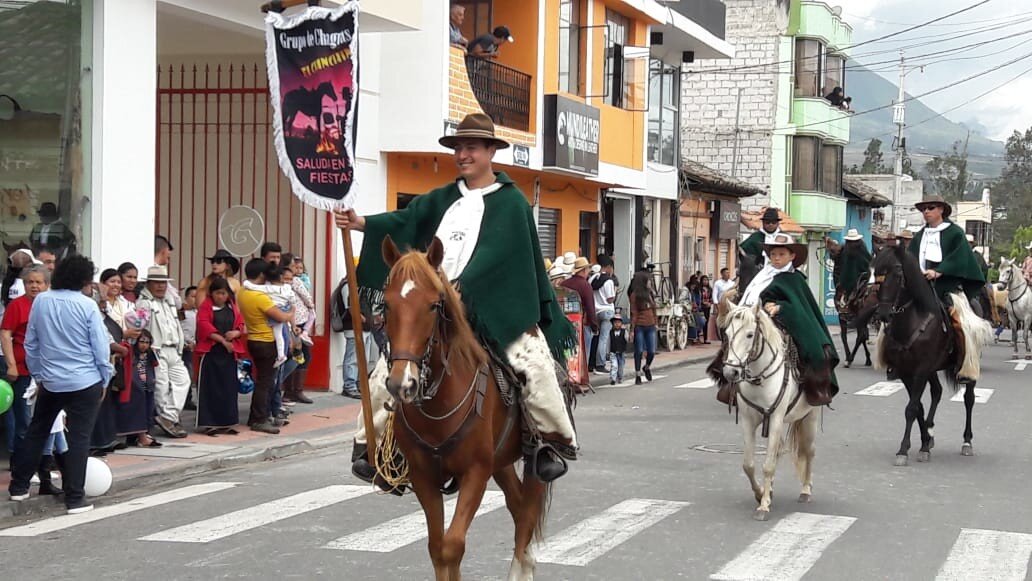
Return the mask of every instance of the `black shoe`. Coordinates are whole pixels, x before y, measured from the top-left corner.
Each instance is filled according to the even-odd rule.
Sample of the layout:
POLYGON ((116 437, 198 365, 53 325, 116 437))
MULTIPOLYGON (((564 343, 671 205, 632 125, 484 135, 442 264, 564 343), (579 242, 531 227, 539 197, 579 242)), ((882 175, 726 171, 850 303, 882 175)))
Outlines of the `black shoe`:
POLYGON ((345 389, 341 395, 348 398, 355 399, 361 399, 361 393, 357 390, 349 390, 345 389))
POLYGON ((642 383, 641 377, 640 374, 636 374, 635 381, 635 385, 641 385, 642 383))
POLYGON ((40 482, 38 493, 40 495, 58 495, 64 492, 60 489, 53 485, 51 471, 54 465, 53 456, 45 455, 41 459, 38 471, 38 475, 40 482))
POLYGON ((651 382, 653 378, 651 372, 650 367, 643 367, 643 372, 645 376, 647 381, 651 382))
POLYGON ((367 457, 368 453, 368 449, 366 444, 356 442, 353 447, 352 460, 352 474, 359 479, 372 484, 376 473, 375 468, 369 464, 367 457))
POLYGON ((312 399, 308 397, 302 392, 297 392, 291 395, 291 399, 298 403, 307 404, 311 404, 315 402, 312 399))
POLYGON ((253 431, 266 433, 275 435, 280 433, 279 428, 274 426, 269 420, 264 422, 251 425, 251 430, 253 431))
POLYGON ((616 385, 616 383, 617 383, 615 379, 611 379, 610 384, 612 385, 616 385))

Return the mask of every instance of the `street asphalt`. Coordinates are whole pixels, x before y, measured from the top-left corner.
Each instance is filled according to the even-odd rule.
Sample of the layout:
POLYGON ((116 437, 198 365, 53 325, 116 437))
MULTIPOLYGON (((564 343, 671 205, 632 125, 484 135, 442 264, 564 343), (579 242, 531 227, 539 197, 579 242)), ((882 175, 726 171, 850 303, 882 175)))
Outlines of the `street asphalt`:
MULTIPOLYGON (((644 386, 604 387, 579 401, 575 412, 583 455, 555 486, 545 546, 538 548, 538 579, 689 579, 1026 579, 1032 545, 1032 508, 1022 500, 1032 479, 1032 443, 1025 437, 1032 408, 1032 369, 1012 362, 1009 344, 985 349, 980 387, 994 391, 974 409, 974 457, 960 456, 965 409, 947 388, 937 419, 936 444, 930 463, 916 463, 917 428, 909 467, 892 466, 904 426, 905 392, 889 386, 870 390, 887 395, 857 394, 885 377, 869 368, 838 369, 842 391, 824 417, 817 443, 812 504, 796 503, 799 487, 789 457, 779 464, 771 521, 752 521, 755 503, 741 468, 741 431, 704 380, 703 364, 672 369, 644 386)), ((418 504, 412 494, 401 498, 375 494, 347 473, 350 449, 338 448, 208 474, 96 501, 99 510, 74 517, 0 521, 0 558, 6 579, 206 579, 237 578, 362 579, 432 579, 418 504)), ((492 495, 469 533, 463 572, 468 579, 505 579, 511 552, 512 522, 498 498, 492 495)))

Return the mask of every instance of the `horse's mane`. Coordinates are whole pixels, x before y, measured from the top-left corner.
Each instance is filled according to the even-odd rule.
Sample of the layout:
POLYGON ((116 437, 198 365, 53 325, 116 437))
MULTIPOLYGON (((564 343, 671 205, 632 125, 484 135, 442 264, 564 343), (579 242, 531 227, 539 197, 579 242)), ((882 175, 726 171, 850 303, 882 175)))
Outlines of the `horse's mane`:
POLYGON ((413 250, 402 256, 391 269, 389 280, 409 280, 431 286, 443 299, 447 318, 446 326, 448 355, 450 359, 467 365, 474 370, 487 363, 487 355, 477 339, 466 316, 465 308, 459 295, 454 288, 444 277, 442 273, 432 268, 424 253, 413 250))

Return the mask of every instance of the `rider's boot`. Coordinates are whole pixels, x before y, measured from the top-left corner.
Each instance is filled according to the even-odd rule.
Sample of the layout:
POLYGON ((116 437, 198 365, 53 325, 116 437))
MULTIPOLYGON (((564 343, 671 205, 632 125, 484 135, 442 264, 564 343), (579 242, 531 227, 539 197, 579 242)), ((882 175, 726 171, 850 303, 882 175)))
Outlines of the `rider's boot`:
POLYGON ((517 374, 526 378, 526 384, 523 393, 524 402, 529 416, 528 420, 543 435, 544 443, 533 454, 532 460, 536 475, 543 481, 549 482, 563 475, 567 469, 566 460, 575 460, 577 456, 577 442, 571 414, 557 377, 555 363, 547 343, 539 328, 532 333, 525 333, 505 349, 506 359, 517 374))
POLYGON ((706 370, 708 375, 714 380, 718 387, 716 396, 719 402, 728 406, 733 405, 734 393, 734 386, 723 378, 723 363, 726 352, 726 340, 722 342, 720 350, 708 366, 706 370))
POLYGON ((376 474, 375 468, 367 460, 368 448, 365 442, 360 443, 356 441, 353 446, 352 463, 352 474, 358 478, 368 483, 372 483, 376 474))

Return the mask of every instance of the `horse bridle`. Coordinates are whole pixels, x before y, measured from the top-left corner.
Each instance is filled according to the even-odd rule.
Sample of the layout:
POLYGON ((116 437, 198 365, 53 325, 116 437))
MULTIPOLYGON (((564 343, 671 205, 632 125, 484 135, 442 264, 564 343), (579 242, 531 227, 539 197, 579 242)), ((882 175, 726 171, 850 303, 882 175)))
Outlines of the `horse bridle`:
POLYGON ((1029 282, 1024 280, 1024 277, 1019 270, 1017 277, 1015 276, 1013 271, 1017 270, 1013 264, 1008 267, 1009 274, 1009 278, 1007 282, 1007 286, 1005 290, 1008 292, 1008 300, 1012 305, 1021 300, 1021 299, 1029 289, 1029 282), (1012 286, 1017 278, 1022 278, 1021 279, 1025 285, 1018 296, 1014 299, 1010 299, 1009 294, 1012 286))
POLYGON ((394 350, 388 341, 387 348, 389 369, 397 361, 403 361, 415 364, 419 371, 419 377, 417 383, 417 391, 413 401, 413 406, 420 407, 424 401, 432 399, 437 393, 444 378, 450 371, 447 347, 442 350, 442 357, 443 367, 441 376, 431 382, 432 371, 430 361, 435 347, 439 345, 447 345, 447 325, 449 321, 443 295, 437 301, 431 304, 430 310, 435 313, 434 329, 427 341, 425 349, 422 355, 403 350, 394 350))
POLYGON ((729 353, 737 358, 738 363, 729 363, 725 357, 725 366, 741 370, 743 380, 754 385, 758 385, 775 374, 782 355, 776 351, 757 326, 750 349, 745 359, 739 356, 735 351, 733 338, 735 333, 728 333, 728 347, 729 353), (769 349, 774 356, 772 360, 759 374, 753 375, 748 368, 749 363, 761 357, 769 349))
MULTIPOLYGON (((891 302, 882 298, 882 291, 887 275, 876 275, 874 278, 874 284, 878 285, 878 290, 876 295, 878 299, 878 304, 879 310, 887 306, 892 314, 899 314, 904 312, 912 303, 912 299, 901 305, 897 304, 901 293, 897 291, 891 302)), ((893 278, 903 278, 902 267, 900 264, 897 271, 892 274, 893 278)), ((904 287, 901 283, 900 290, 904 287)))

